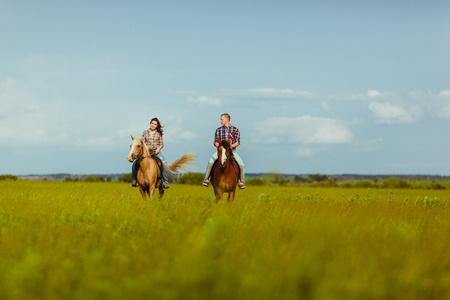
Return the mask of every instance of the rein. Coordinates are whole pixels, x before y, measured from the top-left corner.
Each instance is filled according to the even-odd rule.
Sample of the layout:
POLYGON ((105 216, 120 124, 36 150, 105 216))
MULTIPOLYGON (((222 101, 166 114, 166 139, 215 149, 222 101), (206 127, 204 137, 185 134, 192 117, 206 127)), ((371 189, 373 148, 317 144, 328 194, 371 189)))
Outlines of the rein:
POLYGON ((141 159, 146 158, 154 156, 150 154, 146 146, 145 147, 145 143, 140 142, 141 146, 145 149, 143 151, 142 149, 138 155, 133 154, 136 158, 134 159, 141 159), (146 152, 147 155, 141 155, 142 151, 146 152))

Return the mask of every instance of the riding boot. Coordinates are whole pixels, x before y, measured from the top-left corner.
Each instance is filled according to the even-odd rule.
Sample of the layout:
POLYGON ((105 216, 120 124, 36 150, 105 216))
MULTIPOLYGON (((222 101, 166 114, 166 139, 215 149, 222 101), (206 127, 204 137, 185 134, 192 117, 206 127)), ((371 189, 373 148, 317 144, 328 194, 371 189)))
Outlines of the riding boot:
POLYGON ((203 186, 208 187, 210 183, 209 179, 212 167, 216 159, 218 158, 217 153, 214 153, 208 162, 206 169, 205 178, 202 184, 203 186))
POLYGON ((159 153, 155 155, 159 158, 162 164, 161 172, 163 189, 169 189, 168 176, 168 163, 160 151, 159 153))
POLYGON ((139 161, 139 159, 137 159, 133 162, 132 167, 132 187, 137 187, 137 173, 140 166, 139 161))

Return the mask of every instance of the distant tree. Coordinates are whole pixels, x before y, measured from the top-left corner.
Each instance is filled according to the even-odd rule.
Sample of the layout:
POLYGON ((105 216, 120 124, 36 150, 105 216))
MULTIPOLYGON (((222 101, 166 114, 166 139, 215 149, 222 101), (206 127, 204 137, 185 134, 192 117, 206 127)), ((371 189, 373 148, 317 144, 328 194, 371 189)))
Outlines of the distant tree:
POLYGON ((355 187, 364 188, 371 188, 375 186, 369 181, 363 180, 359 181, 357 181, 354 185, 355 187))
POLYGON ((289 181, 289 180, 284 178, 278 174, 275 174, 275 176, 272 181, 273 184, 280 185, 284 185, 288 183, 289 181))
POLYGON ((104 179, 96 175, 91 175, 87 176, 83 181, 86 182, 103 182, 104 180, 104 179))
POLYGON ((446 188, 445 186, 439 183, 432 183, 431 188, 431 189, 440 190, 445 190, 446 188))
POLYGON ((329 178, 329 176, 325 175, 316 174, 312 174, 308 175, 308 177, 311 182, 320 182, 327 181, 329 178))
POLYGON ((11 175, 0 175, 0 181, 7 180, 15 181, 19 178, 17 176, 11 175))
POLYGON ((119 178, 119 181, 126 183, 131 183, 131 173, 127 173, 129 174, 124 174, 123 176, 119 178))
POLYGON ((67 176, 63 179, 63 182, 73 182, 74 181, 71 177, 67 176))
POLYGON ((341 187, 348 188, 352 188, 353 186, 350 182, 346 182, 340 186, 343 186, 341 187))
POLYGON ((249 186, 262 186, 266 185, 266 181, 264 179, 260 178, 251 178, 246 180, 246 184, 249 186))
POLYGON ((401 179, 397 178, 388 178, 384 180, 383 179, 382 186, 384 188, 410 188, 411 186, 409 183, 401 179))
POLYGON ((106 180, 106 182, 111 182, 112 180, 112 178, 108 176, 106 180))
POLYGON ((176 182, 181 184, 196 185, 201 185, 203 181, 204 177, 205 176, 201 173, 195 172, 188 172, 179 177, 177 181, 176 182))
POLYGON ((294 178, 294 182, 299 183, 303 183, 308 182, 308 179, 302 176, 298 175, 297 174, 294 178))

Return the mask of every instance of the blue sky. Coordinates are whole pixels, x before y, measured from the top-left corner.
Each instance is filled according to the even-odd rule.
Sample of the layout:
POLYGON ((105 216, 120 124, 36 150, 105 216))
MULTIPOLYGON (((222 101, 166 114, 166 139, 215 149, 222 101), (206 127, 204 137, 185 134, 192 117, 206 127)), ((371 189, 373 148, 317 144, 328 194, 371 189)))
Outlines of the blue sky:
POLYGON ((326 174, 423 174, 450 175, 450 1, 129 1, 2 1, 0 7, 0 173, 17 175, 61 173, 130 173, 131 164, 126 160, 132 135, 140 137, 153 117, 159 117, 165 128, 163 155, 171 162, 189 150, 199 155, 193 171, 203 172, 210 156, 215 150, 211 143, 222 112, 230 113, 232 123, 241 130, 241 145, 238 149, 248 172, 273 172, 303 174, 317 173, 326 174))

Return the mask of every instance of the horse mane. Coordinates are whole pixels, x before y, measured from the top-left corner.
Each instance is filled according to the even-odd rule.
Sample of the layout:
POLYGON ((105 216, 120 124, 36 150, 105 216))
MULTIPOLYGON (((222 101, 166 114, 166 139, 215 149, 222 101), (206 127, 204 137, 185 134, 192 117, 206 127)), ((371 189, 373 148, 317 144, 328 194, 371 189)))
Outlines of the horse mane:
POLYGON ((226 149, 230 148, 231 147, 230 143, 226 140, 221 140, 221 141, 220 145, 226 149))
POLYGON ((140 140, 142 147, 143 145, 144 151, 144 152, 147 154, 143 156, 150 156, 149 150, 148 149, 145 144, 145 142, 141 141, 140 140))
POLYGON ((138 138, 134 138, 138 140, 139 140, 140 145, 143 147, 143 156, 145 157, 150 156, 150 153, 144 142, 140 139, 138 138))
POLYGON ((224 149, 229 150, 230 155, 229 155, 232 160, 235 160, 233 151, 231 151, 231 144, 227 141, 229 140, 221 140, 220 144, 224 149))

